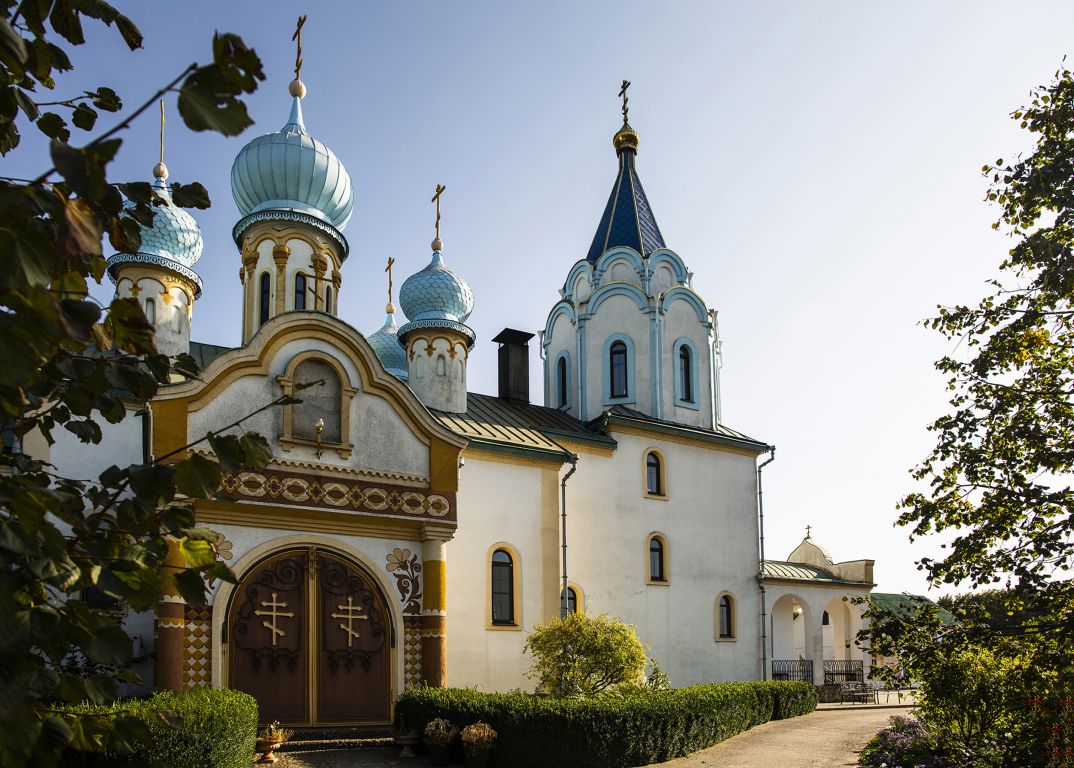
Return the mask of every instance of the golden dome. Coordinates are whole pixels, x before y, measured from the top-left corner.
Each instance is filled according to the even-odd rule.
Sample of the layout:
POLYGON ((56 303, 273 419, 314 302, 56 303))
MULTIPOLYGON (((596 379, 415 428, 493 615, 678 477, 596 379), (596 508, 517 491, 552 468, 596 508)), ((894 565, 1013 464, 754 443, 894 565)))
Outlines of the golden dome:
POLYGON ((628 123, 624 121, 623 125, 613 138, 613 144, 617 152, 627 148, 637 151, 639 140, 638 134, 628 123))

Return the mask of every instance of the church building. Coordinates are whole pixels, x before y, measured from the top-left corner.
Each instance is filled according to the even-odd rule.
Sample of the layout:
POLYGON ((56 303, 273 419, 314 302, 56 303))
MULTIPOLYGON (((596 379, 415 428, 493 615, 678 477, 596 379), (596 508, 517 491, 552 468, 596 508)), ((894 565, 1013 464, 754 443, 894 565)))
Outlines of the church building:
POLYGON ((218 551, 238 577, 238 584, 215 583, 205 606, 168 597, 153 614, 128 614, 125 625, 152 660, 142 675, 158 689, 225 685, 257 697, 263 719, 293 726, 388 723, 399 692, 417 685, 533 690, 522 645, 533 626, 572 610, 608 614, 631 624, 675 685, 784 676, 822 682, 827 660, 863 663, 851 640, 862 611, 849 600, 872 589, 872 561, 836 564, 808 537, 789 560, 760 563, 757 460, 770 452, 769 444, 727 426, 720 415, 717 314, 695 290, 687 260, 668 247, 638 175, 639 135, 624 117, 612 140, 616 165, 611 191, 591 243, 575 263, 562 263, 563 283, 537 333, 509 328, 482 343, 467 323, 476 299, 439 232, 440 187, 436 187, 437 223, 426 267, 406 278, 394 303, 363 332, 337 317, 347 300, 347 237, 356 193, 343 161, 312 135, 301 114, 306 88, 297 76, 290 86, 291 108, 281 129, 253 139, 238 151, 231 173, 238 286, 210 285, 205 290, 233 291, 242 305, 241 345, 230 349, 190 340, 202 282, 195 270, 204 242, 194 217, 171 203, 163 161, 153 170, 160 203, 137 253, 116 253, 107 263, 117 294, 140 302, 164 353, 190 352, 204 368, 201 377, 164 386, 148 408, 110 428, 100 449, 91 451, 70 437, 51 447, 51 460, 69 474, 88 477, 108 466, 167 454, 287 394, 302 402, 263 410, 241 425, 268 438, 275 455, 265 471, 224 474, 219 498, 195 503, 198 524, 219 531, 218 551), (500 377, 495 395, 467 390, 470 355, 492 355, 496 343, 500 377), (542 367, 543 392, 530 392, 530 363, 542 367))

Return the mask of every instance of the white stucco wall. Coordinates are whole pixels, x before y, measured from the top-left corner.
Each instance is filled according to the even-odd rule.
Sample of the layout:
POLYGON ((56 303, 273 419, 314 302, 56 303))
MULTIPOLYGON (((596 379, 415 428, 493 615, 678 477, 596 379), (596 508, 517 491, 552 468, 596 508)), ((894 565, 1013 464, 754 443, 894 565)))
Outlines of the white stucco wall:
MULTIPOLYGON (((760 679, 760 639, 754 459, 750 456, 622 433, 612 433, 620 445, 611 456, 582 452, 576 473, 568 482, 568 577, 579 589, 587 613, 606 613, 637 626, 638 635, 677 686, 716 680, 760 679), (666 457, 668 492, 666 502, 644 497, 644 454, 654 446, 666 457), (647 584, 648 535, 657 530, 668 539, 668 584, 647 584), (716 641, 716 599, 725 591, 735 597, 736 637, 733 641, 716 641)), ((542 490, 542 469, 468 458, 460 477, 458 533, 448 547, 448 660, 450 685, 475 685, 492 690, 529 689, 534 684, 525 676, 531 660, 520 653, 524 639, 535 623, 557 613, 558 606, 546 604, 549 589, 554 601, 559 592, 559 531, 553 530, 552 558, 548 558, 549 539, 542 536, 542 525, 549 525, 549 513, 540 500, 558 492, 560 469, 542 490), (519 631, 488 629, 488 552, 498 541, 510 544, 520 555, 523 598, 519 631)), ((553 498, 551 525, 558 525, 558 500, 553 498)))

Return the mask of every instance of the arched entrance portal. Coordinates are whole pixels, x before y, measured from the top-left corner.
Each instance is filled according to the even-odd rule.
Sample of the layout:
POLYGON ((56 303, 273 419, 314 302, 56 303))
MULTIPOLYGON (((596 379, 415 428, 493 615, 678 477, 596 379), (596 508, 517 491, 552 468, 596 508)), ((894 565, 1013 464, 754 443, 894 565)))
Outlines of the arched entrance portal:
POLYGON ((228 644, 228 687, 249 693, 258 700, 260 721, 299 725, 386 722, 390 719, 392 627, 389 610, 375 581, 358 566, 335 552, 312 547, 277 553, 255 565, 242 577, 231 598, 225 634, 228 644))

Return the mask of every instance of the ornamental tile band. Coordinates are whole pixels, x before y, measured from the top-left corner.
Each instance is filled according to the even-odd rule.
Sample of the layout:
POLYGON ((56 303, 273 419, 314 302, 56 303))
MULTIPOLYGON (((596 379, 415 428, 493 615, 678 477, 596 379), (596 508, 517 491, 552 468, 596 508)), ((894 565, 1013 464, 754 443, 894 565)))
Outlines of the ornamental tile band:
POLYGON ((337 510, 346 509, 390 515, 439 519, 455 521, 454 494, 448 496, 430 493, 426 490, 372 484, 341 479, 329 481, 306 476, 274 473, 241 472, 236 474, 224 472, 221 476, 220 490, 234 500, 258 501, 289 505, 312 506, 337 510))

